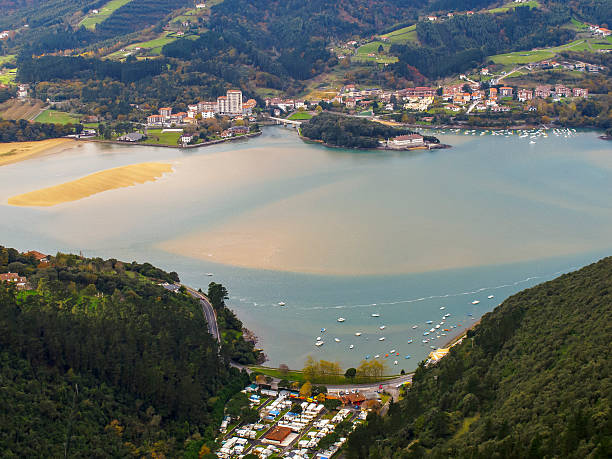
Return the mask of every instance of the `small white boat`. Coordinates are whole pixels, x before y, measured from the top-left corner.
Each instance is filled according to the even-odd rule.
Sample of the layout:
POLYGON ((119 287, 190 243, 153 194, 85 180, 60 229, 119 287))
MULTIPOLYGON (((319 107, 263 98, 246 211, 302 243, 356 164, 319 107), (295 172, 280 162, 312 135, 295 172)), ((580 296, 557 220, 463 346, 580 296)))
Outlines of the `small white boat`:
POLYGON ((355 336, 361 336, 362 333, 361 332, 357 332, 356 331, 355 336))
POLYGON ((394 349, 390 351, 390 354, 392 354, 396 353, 396 350, 394 349))
POLYGON ((430 334, 430 332, 425 332, 424 331, 423 336, 426 336, 430 334))
POLYGON ((385 337, 381 337, 380 339, 379 337, 379 341, 384 341, 385 339, 385 337))
POLYGON ((422 339, 422 343, 426 343, 430 341, 428 339, 424 339, 423 341, 422 339))
POLYGON ((318 336, 316 340, 318 341, 321 341, 322 339, 322 337, 320 336, 319 337, 318 336))
POLYGON ((412 329, 414 329, 418 328, 418 325, 414 325, 413 324, 412 329))
POLYGON ((212 273, 207 273, 207 276, 211 277, 215 274, 212 273))
POLYGON ((532 140, 531 139, 530 144, 536 144, 536 142, 532 140))
POLYGON ((336 320, 339 322, 344 322, 346 319, 342 317, 340 317, 336 320))
POLYGON ((432 332, 435 332, 435 328, 431 328, 430 331, 430 332, 434 333, 432 332))
POLYGON ((379 327, 380 330, 384 330, 386 327, 387 326, 383 325, 379 327))
POLYGON ((354 347, 354 346, 352 343, 349 347, 349 349, 353 349, 354 347))
POLYGON ((443 306, 438 309, 443 310, 446 308, 443 306))
POLYGON ((323 341, 319 341, 314 344, 319 347, 320 346, 324 345, 324 342, 323 341))
POLYGON ((380 317, 380 314, 376 313, 374 313, 370 315, 372 316, 370 317, 380 317))
POLYGON ((434 322, 430 320, 429 319, 426 323, 428 324, 432 324, 434 322))
POLYGON ((286 304, 286 303, 281 301, 281 302, 278 303, 279 306, 285 306, 286 304))
POLYGON ((439 324, 435 326, 435 329, 439 329, 440 328, 440 324, 439 324))
POLYGON ((409 344, 411 344, 413 341, 414 340, 410 339, 406 342, 409 344))
POLYGON ((480 302, 479 300, 475 300, 471 302, 473 303, 471 304, 475 305, 480 303, 480 302))
POLYGON ((398 361, 396 359, 394 362, 394 365, 398 365, 398 361))
POLYGON ((494 298, 494 295, 490 295, 486 298, 490 299, 494 298))
POLYGON ((378 354, 374 356, 374 358, 378 358, 381 356, 378 354))
POLYGON ((339 343, 341 340, 337 338, 334 338, 334 341, 339 343))

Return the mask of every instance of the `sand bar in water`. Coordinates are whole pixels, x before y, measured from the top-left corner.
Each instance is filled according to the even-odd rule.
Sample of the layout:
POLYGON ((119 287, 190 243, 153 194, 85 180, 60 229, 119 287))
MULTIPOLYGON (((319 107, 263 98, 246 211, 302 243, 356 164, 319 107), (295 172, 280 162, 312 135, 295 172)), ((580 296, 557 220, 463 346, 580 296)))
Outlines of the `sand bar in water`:
POLYGON ((74 140, 61 138, 38 141, 26 142, 20 142, 0 143, 0 166, 6 165, 30 159, 45 154, 54 153, 74 145, 74 140))
POLYGON ((129 165, 97 172, 75 180, 58 185, 33 191, 8 198, 8 204, 16 206, 26 206, 47 207, 82 199, 92 195, 106 191, 140 184, 158 179, 165 173, 171 173, 173 167, 169 164, 152 162, 129 165))

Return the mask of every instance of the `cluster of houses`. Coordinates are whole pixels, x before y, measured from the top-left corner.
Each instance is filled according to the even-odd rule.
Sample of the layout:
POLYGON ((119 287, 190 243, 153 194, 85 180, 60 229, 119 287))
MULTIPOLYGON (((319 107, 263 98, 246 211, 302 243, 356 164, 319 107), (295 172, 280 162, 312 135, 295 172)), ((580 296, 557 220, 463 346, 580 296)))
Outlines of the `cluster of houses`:
MULTIPOLYGON (((23 290, 31 288, 28 283, 27 277, 19 275, 19 273, 8 272, 6 273, 0 273, 0 282, 14 285, 19 290, 23 290)), ((38 267, 48 265, 49 261, 49 256, 40 252, 36 251, 29 251, 24 255, 34 258, 38 263, 38 267)))
MULTIPOLYGON (((392 91, 387 91, 377 88, 358 89, 353 85, 346 85, 331 98, 321 100, 330 104, 334 102, 344 105, 347 109, 359 111, 368 110, 375 101, 382 103, 385 110, 392 111, 400 107, 405 110, 418 111, 426 111, 432 107, 436 101, 441 101, 444 108, 453 112, 459 112, 465 110, 470 106, 477 111, 488 110, 495 112, 508 112, 511 108, 503 103, 509 98, 516 99, 520 102, 529 102, 536 98, 546 98, 551 97, 555 100, 565 97, 573 97, 586 98, 589 94, 588 89, 579 87, 570 88, 561 84, 553 85, 541 85, 534 89, 522 88, 516 89, 509 86, 492 87, 488 89, 481 89, 479 83, 472 82, 465 85, 453 85, 440 88, 424 86, 408 88, 392 91)), ((266 107, 275 109, 275 113, 289 112, 300 107, 319 103, 321 101, 314 100, 306 102, 302 101, 275 99, 266 99, 266 107)), ((421 145, 423 140, 416 137, 407 137, 397 140, 404 145, 394 143, 386 146, 404 147, 408 144, 421 145)), ((526 109, 535 110, 533 105, 527 104, 526 109)))
MULTIPOLYGON (((230 432, 221 442, 221 448, 216 453, 218 457, 225 459, 242 456, 249 453, 264 459, 273 455, 294 459, 331 458, 342 446, 346 439, 342 438, 324 451, 319 450, 319 441, 334 432, 339 423, 348 419, 352 421, 354 427, 368 416, 366 411, 355 412, 352 408, 358 409, 366 397, 356 391, 345 394, 340 399, 347 408, 340 409, 334 416, 328 415, 324 405, 311 398, 301 398, 298 393, 284 390, 278 391, 265 388, 268 386, 252 384, 242 391, 249 395, 249 405, 253 408, 259 408, 260 420, 252 424, 240 425, 230 432), (298 403, 300 408, 295 408, 298 403)), ((230 426, 231 418, 226 415, 221 426, 221 433, 225 436, 230 426)), ((337 398, 331 394, 328 398, 337 398)))
POLYGON ((547 70, 561 68, 568 70, 573 70, 581 72, 598 73, 606 68, 596 64, 581 62, 583 61, 568 61, 545 60, 523 65, 527 70, 547 70))
POLYGON ((610 29, 596 25, 592 24, 588 24, 586 25, 590 28, 589 29, 594 35, 599 36, 605 37, 610 36, 612 32, 610 29))
POLYGON ((17 289, 22 290, 26 289, 27 283, 27 279, 25 276, 21 276, 17 273, 13 273, 9 272, 10 273, 4 273, 0 274, 0 282, 7 283, 15 285, 17 289))
POLYGON ((154 114, 147 117, 147 124, 151 126, 162 126, 168 124, 197 124, 198 118, 204 119, 213 118, 217 115, 233 117, 251 116, 253 110, 256 106, 256 101, 252 98, 243 103, 243 96, 241 90, 228 90, 225 96, 221 96, 213 101, 201 101, 196 104, 188 105, 188 112, 183 112, 173 113, 172 107, 165 107, 159 108, 158 114, 154 114))

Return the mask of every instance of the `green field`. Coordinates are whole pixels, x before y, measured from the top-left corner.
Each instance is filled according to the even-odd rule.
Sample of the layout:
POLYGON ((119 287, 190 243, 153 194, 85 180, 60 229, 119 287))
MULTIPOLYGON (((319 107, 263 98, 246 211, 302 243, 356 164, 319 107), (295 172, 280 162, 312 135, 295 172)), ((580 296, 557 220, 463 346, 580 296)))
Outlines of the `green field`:
POLYGON ((396 30, 386 34, 379 36, 388 38, 391 43, 398 43, 403 44, 409 42, 416 42, 418 41, 416 29, 416 23, 414 25, 396 30))
POLYGON ((42 123, 65 124, 73 123, 78 123, 80 119, 73 115, 62 111, 47 109, 39 114, 34 121, 42 123))
POLYGON ((527 2, 518 4, 516 3, 510 3, 506 4, 501 7, 488 10, 487 11, 491 13, 500 13, 508 11, 517 7, 528 6, 531 8, 537 8, 541 7, 539 2, 535 0, 532 0, 527 2))
POLYGON ((101 23, 105 20, 116 10, 122 6, 130 2, 132 0, 111 0, 99 9, 99 13, 94 15, 90 13, 87 17, 82 20, 79 25, 91 30, 95 29, 96 25, 101 23))
POLYGON ((505 65, 525 64, 553 58, 559 53, 563 51, 595 51, 601 49, 612 49, 612 37, 604 38, 592 38, 576 40, 561 46, 527 51, 520 51, 492 56, 488 58, 495 63, 505 65))
POLYGON ((196 35, 187 35, 183 37, 178 37, 173 33, 166 32, 160 36, 151 40, 131 44, 125 47, 123 51, 117 51, 106 56, 108 59, 123 59, 133 52, 137 48, 145 49, 148 56, 157 56, 161 55, 162 47, 180 38, 184 38, 194 40, 199 37, 196 35))
POLYGON ((0 74, 0 83, 6 84, 8 85, 13 84, 16 77, 17 71, 17 69, 8 69, 0 74))
POLYGON ((1 56, 0 57, 0 65, 7 63, 12 62, 14 63, 16 55, 12 54, 11 55, 1 56))
POLYGON ((287 118, 290 120, 295 120, 299 121, 300 120, 309 120, 314 116, 309 113, 299 111, 292 114, 292 115, 287 118))
POLYGON ((384 64, 397 62, 397 57, 393 56, 386 55, 390 47, 390 44, 379 41, 374 41, 361 46, 357 49, 356 53, 353 57, 354 60, 361 61, 375 62, 384 64), (382 45, 384 52, 381 54, 378 53, 378 49, 382 45), (368 55, 372 53, 372 56, 368 55))
POLYGON ((148 144, 169 145, 178 145, 178 141, 183 132, 161 132, 161 129, 149 129, 147 132, 147 139, 140 143, 148 144))

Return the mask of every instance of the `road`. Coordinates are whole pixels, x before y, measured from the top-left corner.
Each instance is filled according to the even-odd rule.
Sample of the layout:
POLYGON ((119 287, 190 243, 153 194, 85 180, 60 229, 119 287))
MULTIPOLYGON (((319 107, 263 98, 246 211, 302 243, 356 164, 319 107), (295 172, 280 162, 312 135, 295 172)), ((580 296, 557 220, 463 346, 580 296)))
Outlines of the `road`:
POLYGON ((209 332, 220 344, 221 340, 215 311, 208 299, 204 294, 199 292, 188 286, 184 286, 189 294, 193 297, 199 300, 204 315, 207 322, 209 332))

